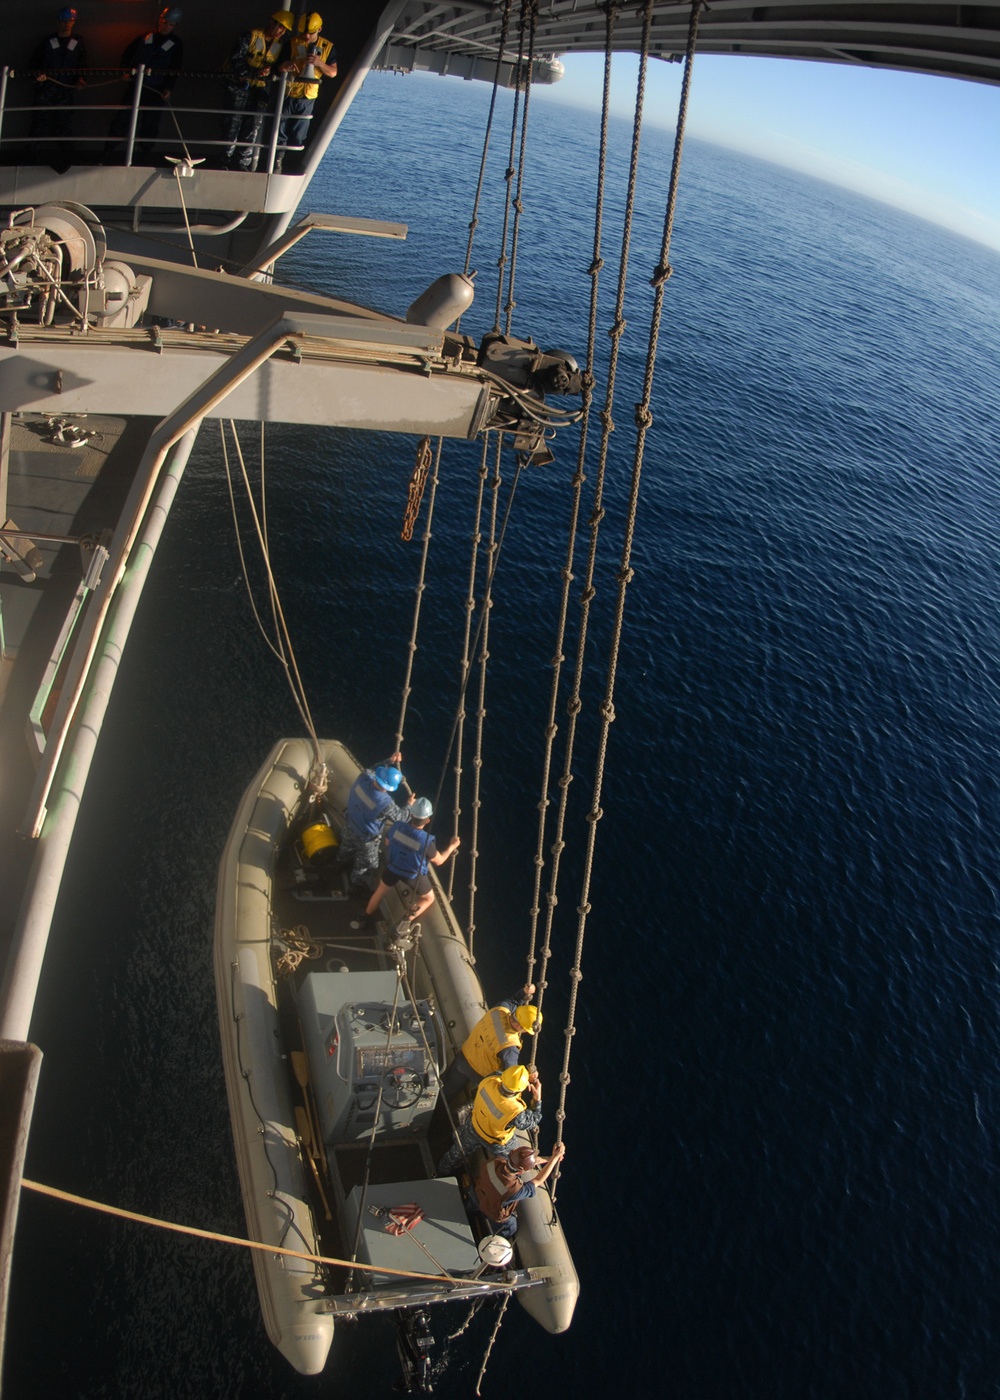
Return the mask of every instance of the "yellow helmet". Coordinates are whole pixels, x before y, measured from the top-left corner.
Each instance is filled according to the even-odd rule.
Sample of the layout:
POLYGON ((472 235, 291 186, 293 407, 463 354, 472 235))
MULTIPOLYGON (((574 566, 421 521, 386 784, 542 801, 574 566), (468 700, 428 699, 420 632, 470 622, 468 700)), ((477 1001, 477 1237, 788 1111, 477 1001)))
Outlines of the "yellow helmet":
POLYGON ((520 1093, 529 1085, 529 1074, 527 1069, 521 1064, 506 1068, 501 1074, 501 1082, 506 1090, 512 1094, 520 1093))
POLYGON ((289 31, 293 30, 295 23, 295 18, 291 11, 286 9, 274 12, 271 16, 272 21, 280 24, 289 31))
POLYGON ((301 15, 298 24, 298 29, 299 33, 317 33, 321 31, 323 26, 323 20, 321 15, 316 12, 301 15))
POLYGON ((519 1024, 522 1030, 530 1034, 535 1034, 540 1029, 543 1019, 537 1008, 533 1005, 523 1005, 515 1008, 514 1017, 519 1024))

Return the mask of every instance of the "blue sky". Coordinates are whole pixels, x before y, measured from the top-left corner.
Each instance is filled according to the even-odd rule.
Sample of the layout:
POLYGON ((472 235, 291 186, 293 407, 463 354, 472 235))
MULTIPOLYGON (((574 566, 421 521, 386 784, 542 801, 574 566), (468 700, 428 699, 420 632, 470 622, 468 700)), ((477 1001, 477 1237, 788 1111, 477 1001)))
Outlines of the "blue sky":
MULTIPOLYGON (((703 55, 695 63, 688 127, 690 134, 795 168, 896 205, 1000 250, 1000 86, 838 64, 703 55)), ((599 107, 603 81, 603 55, 565 55, 566 77, 552 89, 535 88, 535 94, 576 105, 599 107)), ((651 64, 647 86, 646 121, 673 128, 682 68, 657 61, 651 64)), ((631 117, 638 58, 623 53, 614 59, 613 98, 616 114, 631 117)))

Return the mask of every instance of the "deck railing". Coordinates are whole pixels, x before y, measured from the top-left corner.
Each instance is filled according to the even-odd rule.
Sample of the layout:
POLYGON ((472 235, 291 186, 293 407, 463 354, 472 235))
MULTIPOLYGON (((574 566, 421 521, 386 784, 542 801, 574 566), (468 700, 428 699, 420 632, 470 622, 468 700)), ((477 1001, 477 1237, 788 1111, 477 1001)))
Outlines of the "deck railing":
POLYGON ((283 72, 274 84, 275 96, 265 110, 230 107, 225 103, 228 73, 220 72, 175 73, 153 70, 158 84, 165 76, 201 96, 219 97, 201 105, 178 106, 147 83, 150 73, 142 64, 134 69, 88 69, 75 71, 82 87, 46 74, 46 84, 38 84, 39 71, 19 69, 0 66, 0 164, 119 165, 148 165, 144 148, 155 147, 158 158, 193 156, 209 168, 226 169, 223 156, 231 147, 256 153, 246 163, 259 173, 279 173, 285 156, 303 152, 305 145, 280 142, 282 120, 311 123, 314 116, 283 113, 289 76, 283 72), (92 101, 99 89, 120 83, 130 85, 121 102, 109 103, 92 101), (41 90, 49 84, 69 90, 65 101, 39 101, 41 90), (143 134, 143 116, 166 119, 154 121, 155 134, 143 134), (224 129, 227 122, 239 122, 235 137, 224 129), (249 139, 239 139, 240 128, 250 133, 249 139))

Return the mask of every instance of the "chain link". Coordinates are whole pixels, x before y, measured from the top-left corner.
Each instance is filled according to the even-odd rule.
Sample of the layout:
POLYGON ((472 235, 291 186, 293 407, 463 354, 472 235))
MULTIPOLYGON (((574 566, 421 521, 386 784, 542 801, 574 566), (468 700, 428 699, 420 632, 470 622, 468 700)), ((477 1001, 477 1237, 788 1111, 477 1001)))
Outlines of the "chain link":
POLYGON ((408 489, 408 498, 400 537, 405 543, 412 540, 413 532, 419 513, 432 460, 432 455, 429 436, 424 436, 418 443, 415 463, 408 489))

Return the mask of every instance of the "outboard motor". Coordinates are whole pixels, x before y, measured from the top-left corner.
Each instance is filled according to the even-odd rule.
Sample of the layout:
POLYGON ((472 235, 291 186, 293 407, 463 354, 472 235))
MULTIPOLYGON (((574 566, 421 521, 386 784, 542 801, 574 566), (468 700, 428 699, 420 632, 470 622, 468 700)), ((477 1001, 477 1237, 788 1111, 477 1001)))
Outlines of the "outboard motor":
POLYGON ((431 1353, 435 1343, 428 1312, 424 1309, 404 1309, 393 1315, 396 1331, 397 1350, 402 1372, 400 1387, 404 1393, 429 1393, 433 1390, 432 1377, 431 1353))

